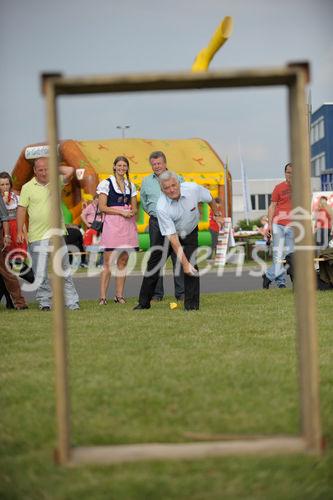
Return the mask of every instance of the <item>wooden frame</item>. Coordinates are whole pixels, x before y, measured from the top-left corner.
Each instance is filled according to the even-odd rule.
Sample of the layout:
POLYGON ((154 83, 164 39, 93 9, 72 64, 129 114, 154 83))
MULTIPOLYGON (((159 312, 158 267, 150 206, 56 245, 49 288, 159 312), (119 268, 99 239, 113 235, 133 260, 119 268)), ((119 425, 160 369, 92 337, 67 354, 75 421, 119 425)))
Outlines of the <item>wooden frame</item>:
MULTIPOLYGON (((262 453, 268 454, 309 452, 320 453, 322 448, 319 402, 319 380, 315 310, 315 283, 313 269, 313 251, 303 248, 312 244, 311 220, 303 220, 304 235, 295 257, 295 295, 301 417, 301 429, 300 436, 255 437, 251 440, 236 438, 233 442, 230 435, 226 441, 174 444, 148 444, 70 448, 70 406, 68 390, 67 359, 67 341, 62 278, 54 274, 53 280, 54 292, 54 329, 56 380, 56 399, 58 436, 57 449, 57 461, 62 464, 105 463, 145 460, 194 458, 235 454, 262 453)), ((118 76, 100 76, 71 78, 58 75, 43 75, 42 81, 47 103, 47 120, 50 149, 50 176, 52 199, 52 206, 59 209, 52 211, 52 227, 60 227, 60 201, 57 171, 57 145, 58 141, 56 105, 56 96, 78 94, 168 91, 172 90, 272 86, 287 86, 289 94, 290 152, 293 165, 293 206, 310 210, 310 166, 305 93, 308 76, 308 65, 303 63, 298 63, 280 68, 226 71, 220 72, 196 73, 142 74, 118 76)), ((60 247, 60 236, 54 236, 54 251, 60 247)))

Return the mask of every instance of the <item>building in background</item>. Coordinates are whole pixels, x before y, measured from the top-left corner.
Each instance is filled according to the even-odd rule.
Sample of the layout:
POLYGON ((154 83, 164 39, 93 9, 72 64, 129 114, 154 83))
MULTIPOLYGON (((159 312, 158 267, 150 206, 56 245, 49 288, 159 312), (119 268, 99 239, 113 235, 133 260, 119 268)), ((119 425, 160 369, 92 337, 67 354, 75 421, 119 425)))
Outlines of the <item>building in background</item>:
MULTIPOLYGON (((248 188, 251 202, 250 211, 248 215, 250 220, 258 219, 267 213, 271 199, 271 195, 275 185, 282 181, 284 179, 281 178, 277 179, 248 179, 248 188)), ((233 224, 237 224, 237 222, 246 218, 245 214, 243 196, 242 180, 232 180, 232 196, 233 218, 233 224)))
MULTIPOLYGON (((277 178, 273 179, 249 179, 248 182, 251 204, 251 210, 248 215, 250 220, 258 219, 267 214, 269 205, 271 200, 271 195, 273 190, 276 185, 284 180, 284 178, 277 178)), ((240 220, 246 219, 245 214, 243 196, 242 179, 232 181, 232 193, 233 221, 233 225, 237 224, 240 220)), ((312 192, 321 190, 320 181, 319 177, 315 178, 311 177, 311 186, 312 192)))
POLYGON ((317 110, 312 114, 311 119, 310 141, 311 147, 311 175, 320 179, 321 185, 320 189, 323 191, 333 191, 333 103, 325 103, 317 110))
MULTIPOLYGON (((311 115, 310 141, 311 147, 311 186, 312 192, 317 191, 333 191, 333 103, 325 103, 311 115)), ((269 203, 270 205, 272 191, 276 185, 284 180, 284 178, 277 178, 275 179, 250 179, 247 181, 251 204, 251 209, 247 217, 251 220, 258 219, 267 214, 269 203)), ((241 220, 246 219, 246 210, 244 206, 242 180, 232 180, 232 196, 233 218, 233 225, 237 224, 241 220)))

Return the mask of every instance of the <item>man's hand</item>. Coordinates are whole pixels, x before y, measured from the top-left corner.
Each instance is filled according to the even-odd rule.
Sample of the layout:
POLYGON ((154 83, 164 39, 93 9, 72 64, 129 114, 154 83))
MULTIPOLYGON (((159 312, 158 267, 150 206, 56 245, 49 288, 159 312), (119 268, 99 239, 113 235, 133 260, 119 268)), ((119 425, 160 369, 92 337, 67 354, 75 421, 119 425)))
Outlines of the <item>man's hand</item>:
POLYGON ((23 231, 18 231, 17 234, 16 241, 18 244, 22 244, 25 240, 25 237, 23 231))
POLYGON ((198 276, 198 271, 193 267, 191 263, 187 261, 187 262, 183 264, 183 270, 185 274, 192 276, 198 276))
POLYGON ((272 224, 270 223, 268 223, 265 234, 267 238, 268 237, 271 237, 272 235, 272 224))
POLYGON ((181 245, 177 234, 175 233, 167 236, 170 242, 175 254, 177 255, 177 257, 181 263, 184 273, 190 276, 199 276, 198 272, 188 260, 185 255, 184 251, 181 245))

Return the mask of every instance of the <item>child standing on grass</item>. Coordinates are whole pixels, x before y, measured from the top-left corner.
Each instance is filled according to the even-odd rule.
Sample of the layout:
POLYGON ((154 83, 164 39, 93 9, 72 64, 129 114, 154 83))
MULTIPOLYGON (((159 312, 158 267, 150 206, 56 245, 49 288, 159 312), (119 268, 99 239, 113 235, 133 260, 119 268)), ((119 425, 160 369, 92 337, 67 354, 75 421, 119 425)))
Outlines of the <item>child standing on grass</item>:
POLYGON ((88 204, 83 210, 81 214, 81 221, 86 225, 86 230, 84 236, 84 245, 89 246, 93 244, 93 238, 97 236, 96 230, 92 229, 91 226, 96 217, 96 220, 101 221, 102 219, 102 215, 99 211, 98 206, 98 194, 95 195, 91 203, 88 204))
MULTIPOLYGON (((102 214, 99 210, 98 203, 99 194, 95 194, 93 200, 82 210, 81 217, 82 222, 86 225, 86 229, 83 236, 83 243, 84 247, 98 246, 99 244, 100 236, 95 229, 92 229, 91 226, 94 220, 101 221, 102 219, 102 214)), ((99 256, 97 264, 100 267, 103 263, 103 254, 99 252, 99 256)))
POLYGON ((332 237, 331 230, 332 232, 333 216, 333 209, 329 206, 328 202, 328 198, 325 196, 321 196, 318 203, 318 207, 315 216, 316 220, 315 227, 316 245, 322 249, 327 248, 330 241, 332 237))
MULTIPOLYGON (((210 210, 209 219, 209 231, 211 235, 211 259, 214 259, 216 255, 216 249, 220 227, 218 223, 217 223, 215 219, 214 213, 211 208, 210 210)), ((220 198, 216 197, 215 200, 217 207, 218 210, 221 211, 221 203, 220 198)))

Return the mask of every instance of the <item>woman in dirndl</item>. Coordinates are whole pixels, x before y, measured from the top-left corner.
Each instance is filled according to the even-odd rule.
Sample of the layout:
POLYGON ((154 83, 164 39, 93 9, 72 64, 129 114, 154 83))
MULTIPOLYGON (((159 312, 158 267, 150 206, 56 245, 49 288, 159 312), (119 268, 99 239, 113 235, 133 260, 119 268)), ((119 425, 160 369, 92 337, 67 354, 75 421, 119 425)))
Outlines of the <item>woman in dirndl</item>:
POLYGON ((135 216, 137 212, 137 192, 134 184, 130 181, 129 174, 129 160, 124 156, 119 156, 114 160, 113 167, 113 175, 99 183, 96 191, 99 196, 99 210, 105 214, 100 246, 104 249, 104 261, 100 284, 100 292, 99 305, 107 305, 107 295, 111 274, 111 265, 116 263, 117 269, 115 279, 115 293, 114 302, 120 304, 126 303, 124 296, 124 289, 126 277, 126 268, 130 252, 138 249, 138 237, 135 216))

